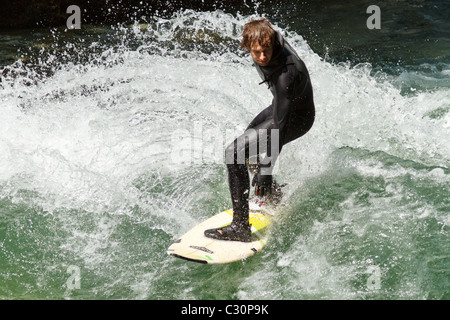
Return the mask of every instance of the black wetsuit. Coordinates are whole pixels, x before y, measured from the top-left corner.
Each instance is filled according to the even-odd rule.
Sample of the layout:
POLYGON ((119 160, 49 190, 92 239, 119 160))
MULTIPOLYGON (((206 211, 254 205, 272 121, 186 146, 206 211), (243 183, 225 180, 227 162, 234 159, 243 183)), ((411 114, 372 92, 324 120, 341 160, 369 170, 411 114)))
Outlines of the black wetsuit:
MULTIPOLYGON (((313 92, 308 71, 305 65, 292 48, 278 32, 276 44, 273 49, 273 55, 268 65, 263 67, 255 63, 258 72, 263 80, 260 84, 266 83, 273 94, 272 104, 257 115, 249 125, 245 133, 234 141, 226 150, 226 160, 228 171, 229 184, 233 205, 233 229, 240 229, 239 225, 247 228, 249 211, 248 202, 250 187, 250 182, 248 168, 249 154, 254 147, 268 144, 267 154, 269 161, 260 161, 258 174, 262 175, 261 170, 266 168, 264 175, 270 175, 278 154, 284 145, 302 136, 312 127, 315 116, 315 109, 313 99, 313 92), (278 129, 278 151, 270 152, 274 137, 274 129, 278 129), (246 162, 241 161, 245 154, 246 162), (262 138, 266 141, 258 141, 262 138)), ((217 233, 217 229, 204 232, 207 236, 220 239, 224 232, 217 233)), ((238 239, 228 238, 226 233, 222 239, 247 241, 244 239, 238 239)), ((258 150, 258 154, 262 151, 258 150)))

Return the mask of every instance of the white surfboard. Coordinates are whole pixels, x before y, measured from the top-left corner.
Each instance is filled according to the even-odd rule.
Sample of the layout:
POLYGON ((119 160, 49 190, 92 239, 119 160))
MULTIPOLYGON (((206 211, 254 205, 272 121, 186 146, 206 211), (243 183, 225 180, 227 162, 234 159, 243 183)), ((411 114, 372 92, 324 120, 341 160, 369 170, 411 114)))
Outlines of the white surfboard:
POLYGON ((224 211, 208 219, 194 227, 168 248, 167 253, 172 256, 183 259, 200 263, 209 264, 222 264, 229 263, 245 259, 262 250, 266 245, 268 238, 268 227, 276 212, 275 208, 257 201, 257 199, 251 199, 249 202, 249 215, 252 233, 252 242, 246 242, 212 239, 204 236, 204 231, 208 229, 217 228, 230 224, 232 220, 233 213, 232 209, 224 211))

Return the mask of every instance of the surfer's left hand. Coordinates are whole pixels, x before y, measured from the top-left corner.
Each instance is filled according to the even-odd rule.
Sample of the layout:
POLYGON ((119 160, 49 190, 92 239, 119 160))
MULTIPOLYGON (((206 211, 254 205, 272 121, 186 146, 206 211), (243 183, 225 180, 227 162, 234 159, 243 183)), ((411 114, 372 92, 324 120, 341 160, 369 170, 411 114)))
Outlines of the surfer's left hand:
POLYGON ((252 182, 252 186, 255 186, 255 195, 263 197, 270 194, 272 189, 273 180, 272 175, 262 175, 259 171, 253 178, 252 182))

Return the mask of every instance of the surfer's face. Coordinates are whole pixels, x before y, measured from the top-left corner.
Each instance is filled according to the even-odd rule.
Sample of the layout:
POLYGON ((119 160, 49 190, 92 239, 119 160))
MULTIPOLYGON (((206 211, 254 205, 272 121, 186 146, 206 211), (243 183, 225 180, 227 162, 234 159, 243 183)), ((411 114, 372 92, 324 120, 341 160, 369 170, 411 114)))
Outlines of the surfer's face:
POLYGON ((273 52, 273 48, 272 46, 268 47, 264 47, 259 44, 260 43, 256 43, 251 46, 250 51, 251 54, 254 61, 261 66, 267 66, 269 63, 272 57, 273 52))

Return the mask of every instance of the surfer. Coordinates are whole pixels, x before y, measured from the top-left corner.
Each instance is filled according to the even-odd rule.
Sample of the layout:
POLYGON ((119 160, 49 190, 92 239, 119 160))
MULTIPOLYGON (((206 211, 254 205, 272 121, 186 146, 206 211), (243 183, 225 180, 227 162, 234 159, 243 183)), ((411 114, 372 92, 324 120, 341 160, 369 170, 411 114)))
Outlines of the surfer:
POLYGON ((280 33, 274 30, 269 22, 265 19, 256 19, 244 25, 241 47, 247 49, 253 58, 255 66, 263 81, 259 84, 266 84, 273 95, 272 104, 260 112, 249 125, 245 133, 228 146, 225 152, 228 172, 228 178, 233 206, 233 219, 231 224, 224 227, 206 230, 205 236, 216 239, 248 242, 251 241, 251 227, 249 223, 249 206, 248 202, 250 189, 249 167, 251 163, 251 150, 256 150, 256 160, 252 170, 254 174, 251 185, 255 187, 255 194, 262 196, 270 196, 279 188, 272 176, 272 171, 278 156, 284 145, 300 137, 310 130, 314 122, 315 112, 312 87, 308 71, 304 63, 293 49, 280 33), (267 145, 263 158, 261 145, 267 145))

